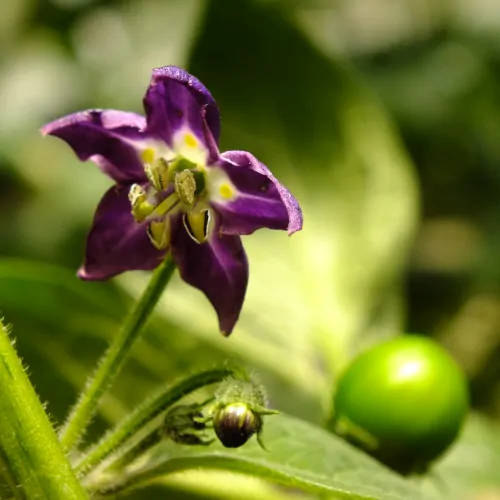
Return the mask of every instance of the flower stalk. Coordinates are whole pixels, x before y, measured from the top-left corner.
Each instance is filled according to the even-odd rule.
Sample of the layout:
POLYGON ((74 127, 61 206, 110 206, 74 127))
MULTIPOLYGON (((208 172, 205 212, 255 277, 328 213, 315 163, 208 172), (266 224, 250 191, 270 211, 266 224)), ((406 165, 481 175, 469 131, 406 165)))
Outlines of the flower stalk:
POLYGON ((87 383, 76 404, 73 408, 65 424, 60 433, 60 440, 65 450, 71 450, 78 442, 84 434, 92 418, 95 414, 100 400, 103 394, 111 385, 118 374, 134 342, 138 337, 172 275, 175 268, 175 264, 169 255, 165 260, 156 268, 147 287, 139 300, 126 318, 120 331, 114 339, 101 359, 96 370, 87 383))
POLYGON ((0 386, 2 390, 0 401, 0 448, 4 465, 10 478, 17 485, 17 491, 13 493, 18 498, 61 500, 83 500, 89 498, 74 474, 57 439, 56 434, 30 382, 10 340, 6 328, 0 320, 0 386))
POLYGON ((156 417, 183 397, 201 387, 221 381, 230 375, 235 375, 235 371, 227 368, 221 368, 200 372, 171 386, 163 387, 154 395, 139 406, 120 423, 106 434, 101 441, 91 448, 76 465, 75 469, 78 474, 86 474, 119 448, 124 442, 156 417))

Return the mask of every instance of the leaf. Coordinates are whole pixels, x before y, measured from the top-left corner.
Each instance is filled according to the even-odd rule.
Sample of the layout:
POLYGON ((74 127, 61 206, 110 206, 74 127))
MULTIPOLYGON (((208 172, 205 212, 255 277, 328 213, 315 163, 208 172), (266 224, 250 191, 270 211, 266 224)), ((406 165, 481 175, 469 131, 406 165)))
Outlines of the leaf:
MULTIPOLYGON (((287 486, 302 489, 309 492, 333 495, 343 498, 362 499, 407 500, 423 498, 418 488, 337 437, 330 434, 322 429, 292 417, 281 414, 266 419, 264 439, 268 451, 262 450, 254 439, 243 447, 236 449, 227 449, 219 445, 204 447, 179 445, 165 440, 154 447, 145 457, 141 457, 127 469, 128 477, 127 485, 131 485, 151 479, 166 473, 197 468, 219 469, 246 473, 287 486)), ((114 484, 121 489, 126 484, 114 484)))
POLYGON ((118 499, 137 500, 162 500, 166 499, 173 500, 233 500, 237 498, 241 500, 290 500, 290 492, 295 500, 312 500, 315 496, 280 486, 257 477, 221 470, 197 469, 170 474, 151 485, 138 489, 130 490, 117 495, 118 499))
MULTIPOLYGON (((81 388, 92 366, 106 346, 105 338, 117 329, 124 313, 125 297, 113 287, 105 284, 87 284, 79 281, 72 272, 58 266, 12 258, 2 258, 0 262, 0 312, 14 327, 18 350, 28 365, 37 390, 43 401, 50 400, 49 409, 53 417, 61 422, 75 397, 76 390, 81 388)), ((113 396, 108 396, 104 402, 103 413, 110 421, 119 418, 125 410, 124 405, 113 396)))
POLYGON ((460 437, 447 454, 443 457, 423 480, 425 491, 441 494, 444 498, 463 499, 480 498, 482 491, 489 498, 497 498, 500 494, 500 428, 498 423, 478 414, 473 413, 469 418, 460 437))

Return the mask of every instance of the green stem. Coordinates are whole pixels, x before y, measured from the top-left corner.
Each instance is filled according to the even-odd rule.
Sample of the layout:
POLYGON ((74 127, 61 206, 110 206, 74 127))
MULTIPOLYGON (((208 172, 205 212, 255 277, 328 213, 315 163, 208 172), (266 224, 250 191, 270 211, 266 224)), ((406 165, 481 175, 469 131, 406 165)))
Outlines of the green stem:
MULTIPOLYGON (((10 494, 7 498, 18 500, 24 500, 24 495, 20 488, 19 489, 16 483, 16 479, 8 465, 8 459, 4 454, 3 449, 0 448, 0 466, 2 470, 1 476, 5 482, 10 494)), ((4 490, 2 493, 7 494, 4 490)), ((0 493, 0 498, 4 498, 1 495, 0 493)))
POLYGON ((170 387, 163 387, 154 395, 139 406, 114 428, 104 435, 100 442, 93 446, 77 464, 75 469, 78 474, 84 474, 100 463, 136 432, 142 428, 170 406, 186 395, 204 386, 218 382, 230 375, 234 375, 234 371, 230 369, 215 369, 196 374, 170 387))
POLYGON ((83 435, 88 425, 95 413, 100 399, 103 394, 111 385, 118 374, 134 342, 137 338, 170 279, 175 268, 172 258, 168 256, 155 270, 147 287, 139 300, 126 318, 120 331, 102 357, 95 372, 86 385, 60 433, 60 439, 64 449, 71 450, 83 435))
POLYGON ((79 500, 89 498, 73 472, 58 441, 54 430, 28 378, 8 336, 5 326, 0 322, 0 440, 1 454, 9 475, 23 493, 17 496, 31 500, 45 499, 56 500, 79 500))

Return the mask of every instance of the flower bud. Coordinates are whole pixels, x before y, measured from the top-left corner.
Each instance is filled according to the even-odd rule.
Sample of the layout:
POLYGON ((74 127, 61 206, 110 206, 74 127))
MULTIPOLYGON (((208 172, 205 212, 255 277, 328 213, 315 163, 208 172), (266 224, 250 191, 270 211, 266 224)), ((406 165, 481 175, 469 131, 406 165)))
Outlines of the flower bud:
POLYGON ((208 445, 214 441, 207 430, 205 419, 202 412, 203 404, 194 403, 190 405, 181 405, 175 406, 168 411, 165 417, 162 432, 165 436, 178 443, 190 445, 208 445))
POLYGON ((230 448, 238 447, 242 445, 255 433, 260 431, 262 424, 262 418, 256 413, 245 403, 232 403, 218 409, 214 416, 213 422, 215 433, 224 446, 230 448))

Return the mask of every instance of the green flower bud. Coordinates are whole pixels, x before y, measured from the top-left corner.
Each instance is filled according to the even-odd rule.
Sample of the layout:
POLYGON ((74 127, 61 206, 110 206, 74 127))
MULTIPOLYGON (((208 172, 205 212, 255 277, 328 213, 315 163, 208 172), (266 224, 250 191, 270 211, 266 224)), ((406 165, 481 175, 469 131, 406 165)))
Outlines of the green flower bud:
POLYGON ((195 403, 190 405, 178 405, 171 408, 166 414, 162 430, 163 435, 178 443, 190 445, 208 445, 214 441, 207 429, 206 419, 203 414, 203 409, 204 403, 200 404, 195 403))
POLYGON ((468 393, 464 374, 451 357, 436 343, 424 337, 409 335, 384 342, 359 355, 350 365, 338 381, 334 404, 335 410, 333 425, 334 430, 390 466, 404 473, 425 469, 431 461, 440 455, 455 439, 462 425, 468 406, 468 393))
POLYGON ((213 419, 214 430, 217 436, 224 446, 229 448, 233 448, 241 446, 255 433, 260 431, 262 426, 262 420, 259 414, 254 412, 246 403, 239 402, 230 404, 220 407, 215 413, 213 419))

